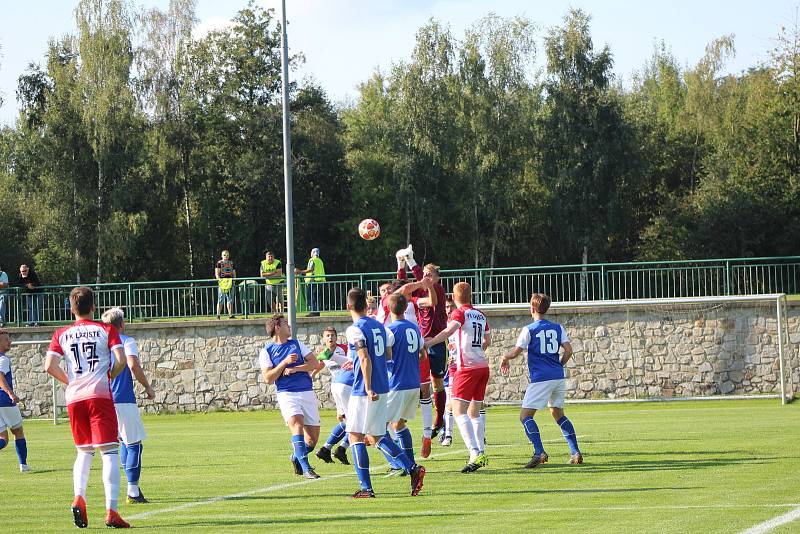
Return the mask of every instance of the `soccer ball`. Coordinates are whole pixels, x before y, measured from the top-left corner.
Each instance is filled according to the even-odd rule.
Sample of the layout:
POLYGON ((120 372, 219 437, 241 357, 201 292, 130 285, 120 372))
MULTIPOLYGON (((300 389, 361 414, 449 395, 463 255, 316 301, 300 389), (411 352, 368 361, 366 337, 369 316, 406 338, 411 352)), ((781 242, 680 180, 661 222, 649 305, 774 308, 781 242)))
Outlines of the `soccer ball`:
POLYGON ((364 219, 359 223, 358 230, 360 237, 366 240, 373 240, 380 236, 380 225, 376 220, 372 219, 364 219))

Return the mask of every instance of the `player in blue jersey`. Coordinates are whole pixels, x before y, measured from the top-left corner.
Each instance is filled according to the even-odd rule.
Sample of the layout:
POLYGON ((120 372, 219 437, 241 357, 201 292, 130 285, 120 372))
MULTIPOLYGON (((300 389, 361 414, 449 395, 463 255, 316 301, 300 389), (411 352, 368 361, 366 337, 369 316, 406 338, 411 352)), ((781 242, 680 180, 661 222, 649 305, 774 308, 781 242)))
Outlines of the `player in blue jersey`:
MULTIPOLYGON (((410 460, 414 462, 413 441, 410 429, 406 426, 406 422, 414 418, 420 398, 420 359, 427 357, 423 350, 424 341, 417 325, 403 317, 409 301, 403 293, 392 293, 387 300, 392 321, 388 326, 395 340, 392 352, 392 360, 386 363, 389 373, 389 391, 387 395, 389 408, 389 420, 403 451, 410 460)), ((420 467, 420 476, 424 477, 424 468, 420 467)))
MULTIPOLYGON (((343 464, 348 465, 347 450, 349 442, 346 436, 346 413, 354 379, 353 363, 347 356, 347 345, 337 344, 337 331, 333 326, 329 326, 323 332, 324 349, 317 355, 317 359, 322 362, 331 374, 331 392, 335 402, 338 422, 333 428, 325 444, 317 451, 316 456, 327 463, 333 463, 334 457, 343 464), (331 453, 332 447, 336 445, 341 441, 342 443, 331 453)), ((319 372, 315 370, 312 374, 312 378, 319 372)))
POLYGON ((20 472, 25 473, 32 471, 27 464, 27 443, 23 429, 23 420, 18 405, 20 400, 13 390, 13 380, 10 362, 6 352, 10 350, 11 344, 10 336, 7 331, 0 329, 0 451, 7 446, 9 440, 8 429, 14 435, 16 452, 18 457, 20 472))
POLYGON ((137 343, 133 338, 124 334, 125 330, 124 311, 117 307, 108 310, 102 314, 102 321, 115 327, 119 332, 128 365, 113 380, 111 385, 118 425, 119 436, 122 443, 119 450, 121 463, 128 481, 127 500, 128 504, 142 504, 148 502, 139 487, 143 441, 146 435, 137 403, 134 388, 134 377, 144 388, 149 400, 155 399, 155 394, 140 364, 137 343))
POLYGON ((417 495, 422 488, 424 469, 414 463, 385 433, 389 417, 387 395, 389 388, 387 361, 392 359, 393 335, 379 322, 367 316, 367 294, 362 288, 353 288, 348 292, 347 308, 354 322, 346 331, 350 354, 353 360, 355 376, 347 414, 347 430, 349 434, 354 465, 361 487, 352 497, 357 498, 368 498, 375 497, 370 478, 368 457, 365 440, 402 465, 411 476, 411 495, 417 495))
POLYGON ((534 293, 530 300, 531 312, 534 321, 521 330, 515 347, 501 359, 500 372, 507 375, 509 371, 509 361, 519 356, 523 351, 527 351, 527 363, 531 382, 528 386, 522 404, 520 418, 527 436, 534 448, 533 456, 525 467, 530 469, 548 461, 548 455, 544 450, 538 427, 533 418, 537 410, 549 407, 551 414, 561 429, 562 433, 570 448, 570 464, 583 464, 583 458, 579 449, 574 428, 569 419, 564 415, 565 381, 564 367, 572 356, 573 350, 569 339, 563 326, 542 318, 550 306, 551 300, 549 296, 539 293, 534 293), (563 354, 559 353, 563 347, 563 354))
POLYGON ((320 478, 308 462, 308 453, 312 451, 316 445, 320 430, 320 420, 317 397, 313 390, 310 373, 321 368, 323 364, 319 362, 311 350, 300 341, 291 338, 292 332, 287 319, 281 314, 276 314, 266 320, 266 330, 271 339, 260 352, 259 361, 263 377, 267 383, 276 385, 278 405, 292 435, 291 442, 294 451, 290 457, 295 474, 302 475, 309 479, 320 478))

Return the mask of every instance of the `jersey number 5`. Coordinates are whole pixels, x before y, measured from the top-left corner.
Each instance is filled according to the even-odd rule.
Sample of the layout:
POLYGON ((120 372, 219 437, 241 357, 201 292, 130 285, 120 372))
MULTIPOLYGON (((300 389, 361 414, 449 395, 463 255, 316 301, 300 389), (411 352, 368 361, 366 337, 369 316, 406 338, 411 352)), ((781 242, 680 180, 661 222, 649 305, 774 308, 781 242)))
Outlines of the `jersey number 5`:
POLYGON ((385 351, 384 339, 379 329, 372 329, 373 338, 374 342, 375 356, 378 357, 383 355, 385 351))

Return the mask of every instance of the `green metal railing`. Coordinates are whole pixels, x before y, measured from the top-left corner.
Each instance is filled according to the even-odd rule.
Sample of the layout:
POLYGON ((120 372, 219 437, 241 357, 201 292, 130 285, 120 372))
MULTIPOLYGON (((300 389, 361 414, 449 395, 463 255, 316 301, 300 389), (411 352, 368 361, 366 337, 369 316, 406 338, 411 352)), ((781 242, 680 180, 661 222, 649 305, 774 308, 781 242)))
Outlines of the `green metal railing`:
MULTIPOLYGON (((590 301, 653 298, 668 298, 778 293, 800 294, 800 256, 787 257, 751 258, 665 262, 640 262, 443 270, 442 282, 449 293, 456 282, 465 281, 472 285, 476 304, 525 303, 533 292, 546 292, 555 301, 590 301)), ((97 308, 100 312, 115 306, 124 307, 129 321, 149 321, 163 319, 212 318, 217 314, 218 286, 216 279, 94 284, 97 308)), ((396 277, 395 271, 326 275, 326 281, 309 284, 299 277, 295 297, 300 314, 310 311, 344 311, 347 292, 353 286, 363 287, 377 296, 380 284, 396 277)), ((37 294, 23 293, 22 288, 9 288, 5 293, 7 315, 5 323, 18 326, 31 323, 50 324, 70 321, 68 295, 73 286, 43 286, 37 294)), ((262 316, 275 310, 269 290, 261 278, 236 279, 232 294, 236 315, 240 317, 262 316)), ((281 285, 282 299, 277 306, 285 305, 287 297, 285 287, 281 285)))

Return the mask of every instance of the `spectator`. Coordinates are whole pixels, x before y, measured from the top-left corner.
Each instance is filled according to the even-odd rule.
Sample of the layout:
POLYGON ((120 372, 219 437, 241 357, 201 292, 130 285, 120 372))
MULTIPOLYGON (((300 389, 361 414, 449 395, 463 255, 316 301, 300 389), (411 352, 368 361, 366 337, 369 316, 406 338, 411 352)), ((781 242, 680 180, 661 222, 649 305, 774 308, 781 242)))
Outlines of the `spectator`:
POLYGON ((265 253, 265 259, 261 261, 260 268, 260 276, 264 278, 266 283, 267 311, 274 313, 282 313, 283 293, 283 286, 284 281, 282 268, 280 267, 281 261, 276 259, 274 255, 270 250, 265 253))
POLYGON ((320 297, 319 293, 320 289, 320 282, 326 282, 324 264, 320 257, 320 248, 312 248, 306 270, 295 268, 295 274, 305 274, 306 292, 306 301, 309 312, 306 316, 310 317, 320 315, 320 297))
POLYGON ((223 305, 227 304, 227 308, 230 320, 235 318, 233 309, 234 285, 234 281, 236 273, 233 261, 230 258, 230 254, 228 250, 223 250, 221 254, 221 258, 217 263, 215 269, 215 276, 218 281, 218 292, 217 313, 216 318, 219 319, 223 311, 223 305))
POLYGON ((8 304, 7 299, 7 293, 9 285, 9 281, 8 274, 2 270, 2 267, 0 267, 0 326, 2 328, 7 320, 7 308, 8 304))
POLYGON ((27 326, 38 326, 42 319, 41 314, 43 303, 43 298, 40 280, 34 269, 25 264, 21 264, 18 285, 22 288, 22 292, 25 297, 25 301, 27 310, 27 326))

